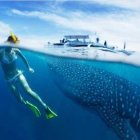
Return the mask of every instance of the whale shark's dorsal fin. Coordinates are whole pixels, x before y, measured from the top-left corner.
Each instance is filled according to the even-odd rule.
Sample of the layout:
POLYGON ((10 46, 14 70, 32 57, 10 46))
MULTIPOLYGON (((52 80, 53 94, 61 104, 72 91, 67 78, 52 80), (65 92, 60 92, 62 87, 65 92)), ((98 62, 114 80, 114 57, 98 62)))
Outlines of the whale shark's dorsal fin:
POLYGON ((117 112, 110 109, 111 108, 106 108, 106 106, 103 107, 99 106, 99 108, 97 110, 99 114, 100 116, 101 114, 102 119, 106 122, 108 126, 114 129, 114 130, 122 140, 137 140, 137 137, 130 124, 129 121, 119 116, 119 114, 117 114, 117 112))

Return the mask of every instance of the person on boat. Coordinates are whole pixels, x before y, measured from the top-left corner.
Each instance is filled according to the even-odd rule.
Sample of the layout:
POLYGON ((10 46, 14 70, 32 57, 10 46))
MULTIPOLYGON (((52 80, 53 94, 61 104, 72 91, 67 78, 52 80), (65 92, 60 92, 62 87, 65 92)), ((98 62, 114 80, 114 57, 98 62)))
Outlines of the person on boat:
POLYGON ((99 38, 97 36, 96 41, 96 43, 99 43, 99 38))
POLYGON ((124 51, 126 48, 126 42, 124 42, 124 51))
POLYGON ((107 47, 107 41, 105 39, 104 46, 107 47))
POLYGON ((15 46, 19 41, 17 37, 13 34, 11 34, 6 41, 7 46, 1 49, 0 54, 0 61, 5 77, 5 78, 7 82, 9 87, 13 93, 21 103, 25 104, 26 106, 30 108, 37 117, 40 117, 41 114, 39 108, 34 105, 27 100, 26 100, 22 97, 20 93, 19 86, 21 86, 28 95, 29 95, 39 102, 43 107, 45 111, 47 119, 53 118, 57 116, 57 114, 52 111, 42 100, 37 93, 32 90, 29 85, 27 81, 26 80, 25 76, 23 75, 23 71, 22 71, 18 68, 16 64, 18 57, 20 57, 23 61, 30 72, 33 73, 34 71, 30 66, 24 55, 23 55, 19 49, 15 48, 15 46), (12 47, 9 46, 12 45, 12 47))

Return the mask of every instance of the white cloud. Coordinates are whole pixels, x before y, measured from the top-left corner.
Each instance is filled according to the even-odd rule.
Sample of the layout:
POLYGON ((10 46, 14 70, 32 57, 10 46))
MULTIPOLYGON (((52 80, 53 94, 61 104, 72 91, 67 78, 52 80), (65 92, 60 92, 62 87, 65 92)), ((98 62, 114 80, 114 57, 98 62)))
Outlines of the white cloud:
POLYGON ((135 9, 139 9, 140 7, 140 1, 138 0, 116 0, 112 1, 106 0, 91 0, 88 2, 96 2, 100 4, 106 5, 110 5, 124 8, 135 9))
MULTIPOLYGON (((9 35, 10 31, 13 31, 12 27, 8 24, 1 21, 0 22, 0 38, 2 38, 3 40, 5 36, 6 37, 9 35)), ((2 40, 0 39, 0 43, 2 40)))
POLYGON ((43 38, 39 38, 30 36, 22 36, 18 37, 20 38, 20 45, 25 46, 29 47, 28 46, 35 48, 41 47, 46 43, 44 39, 43 38))
MULTIPOLYGON (((123 42, 126 41, 126 42, 130 49, 131 49, 135 48, 140 49, 139 45, 140 43, 139 39, 140 35, 140 27, 139 29, 140 22, 139 15, 140 13, 133 13, 133 17, 131 13, 119 14, 108 14, 102 15, 90 13, 83 12, 79 11, 75 12, 61 11, 63 12, 62 16, 59 12, 59 15, 58 15, 54 13, 48 13, 37 11, 32 11, 30 12, 26 11, 22 11, 14 9, 13 8, 12 13, 23 16, 31 17, 35 17, 43 20, 48 22, 48 21, 56 24, 61 27, 63 27, 70 30, 71 29, 73 34, 73 30, 78 31, 84 31, 86 35, 88 31, 92 36, 96 32, 102 39, 103 40, 107 40, 111 43, 109 44, 114 44, 118 46, 123 46, 123 42)), ((117 4, 119 4, 120 1, 119 0, 117 4)), ((107 0, 103 0, 104 2, 107 0)))
POLYGON ((54 40, 55 39, 57 42, 58 38, 53 38, 55 37, 53 36, 49 36, 51 35, 45 36, 40 36, 26 35, 21 35, 19 36, 20 42, 19 46, 20 45, 26 47, 27 47, 31 48, 36 49, 40 48, 41 49, 45 47, 43 46, 48 44, 48 42, 53 42, 54 40))
MULTIPOLYGON (((137 10, 135 9, 139 10, 140 6, 140 1, 138 0, 111 0, 113 1, 109 0, 77 0, 75 1, 83 2, 87 4, 87 3, 92 4, 98 3, 99 4, 103 5, 114 6, 124 8, 132 9, 137 10)), ((70 1, 74 1, 72 0, 57 0, 59 3, 59 1, 61 2, 65 1, 63 2, 70 1)))

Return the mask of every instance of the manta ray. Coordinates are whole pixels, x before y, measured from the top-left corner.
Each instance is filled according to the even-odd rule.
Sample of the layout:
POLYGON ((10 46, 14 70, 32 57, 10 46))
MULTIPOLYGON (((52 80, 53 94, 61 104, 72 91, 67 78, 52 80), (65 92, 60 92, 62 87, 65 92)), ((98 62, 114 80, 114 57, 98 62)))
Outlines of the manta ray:
POLYGON ((96 111, 99 115, 110 128, 112 128, 117 135, 121 140, 138 140, 137 136, 131 124, 132 122, 137 127, 140 123, 140 86, 128 80, 108 71, 89 64, 82 60, 78 60, 60 57, 52 56, 48 56, 47 61, 46 59, 50 72, 54 75, 54 79, 57 84, 65 94, 67 96, 73 100, 89 109, 96 111))

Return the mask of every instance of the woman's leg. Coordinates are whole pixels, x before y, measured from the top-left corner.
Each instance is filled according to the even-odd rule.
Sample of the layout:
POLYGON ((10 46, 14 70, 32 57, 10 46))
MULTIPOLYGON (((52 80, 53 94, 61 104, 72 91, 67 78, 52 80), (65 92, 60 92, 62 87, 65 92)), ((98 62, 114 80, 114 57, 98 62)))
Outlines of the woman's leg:
POLYGON ((19 79, 21 84, 26 92, 30 95, 32 96, 30 97, 32 97, 41 103, 45 110, 47 119, 49 119, 53 118, 57 116, 57 114, 52 111, 42 100, 39 96, 38 94, 33 91, 32 90, 29 86, 23 74, 21 74, 20 76, 19 74, 19 79))
POLYGON ((26 102, 21 95, 18 89, 17 83, 11 84, 13 83, 10 83, 8 84, 12 92, 13 94, 14 92, 14 94, 18 100, 19 101, 22 103, 26 104, 26 102))
POLYGON ((41 103, 41 105, 45 108, 47 108, 47 106, 42 100, 37 93, 34 92, 29 86, 23 74, 19 75, 19 78, 20 82, 24 89, 26 93, 27 93, 32 97, 41 103))
POLYGON ((29 107, 33 112, 36 116, 36 117, 40 117, 41 114, 38 108, 34 105, 29 102, 24 100, 19 91, 17 83, 12 84, 10 83, 9 82, 9 86, 11 90, 20 102, 23 103, 29 107))

